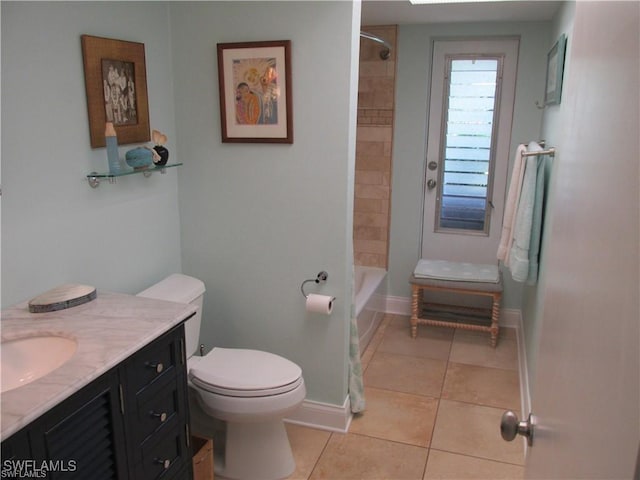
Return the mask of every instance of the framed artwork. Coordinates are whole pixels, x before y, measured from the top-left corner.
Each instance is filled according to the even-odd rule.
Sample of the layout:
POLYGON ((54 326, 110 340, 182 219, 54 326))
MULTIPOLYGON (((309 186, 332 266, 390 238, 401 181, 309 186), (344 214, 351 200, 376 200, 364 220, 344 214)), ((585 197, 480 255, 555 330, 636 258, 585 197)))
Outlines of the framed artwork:
POLYGON ((560 104, 561 100, 562 85, 566 42, 566 36, 562 34, 547 55, 547 70, 545 92, 545 105, 549 105, 560 104))
POLYGON ((150 141, 150 130, 144 44, 119 40, 83 35, 81 37, 87 102, 88 110, 91 148, 105 147, 105 122, 112 122, 115 128, 119 144, 129 144, 150 141))
POLYGON ((217 45, 219 90, 220 96, 222 142, 239 143, 293 143, 292 92, 291 69, 291 42, 287 41, 224 43, 217 45))

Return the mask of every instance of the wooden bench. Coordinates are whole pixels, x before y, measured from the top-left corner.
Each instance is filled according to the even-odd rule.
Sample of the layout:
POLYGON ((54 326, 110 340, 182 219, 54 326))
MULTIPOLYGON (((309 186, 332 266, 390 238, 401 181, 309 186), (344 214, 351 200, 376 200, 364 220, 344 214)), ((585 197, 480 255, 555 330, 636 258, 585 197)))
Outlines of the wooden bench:
POLYGON ((412 311, 410 321, 412 338, 416 338, 418 325, 429 325, 475 331, 481 331, 490 333, 490 345, 496 348, 499 330, 500 304, 503 290, 501 273, 497 271, 497 281, 460 281, 451 279, 428 278, 412 274, 410 280, 412 288, 412 311), (490 298, 491 303, 490 307, 458 305, 425 299, 425 292, 433 292, 439 297, 446 293, 453 293, 457 295, 470 295, 490 298))

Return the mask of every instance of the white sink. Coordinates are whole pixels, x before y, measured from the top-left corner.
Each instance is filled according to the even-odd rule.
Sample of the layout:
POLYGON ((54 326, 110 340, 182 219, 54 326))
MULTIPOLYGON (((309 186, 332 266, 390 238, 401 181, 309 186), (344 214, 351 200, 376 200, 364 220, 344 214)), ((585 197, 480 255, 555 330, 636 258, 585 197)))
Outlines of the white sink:
POLYGON ((44 336, 31 336, 3 341, 0 346, 0 392, 6 392, 30 383, 53 371, 68 361, 75 353, 77 346, 76 340, 59 336, 46 335, 44 336))

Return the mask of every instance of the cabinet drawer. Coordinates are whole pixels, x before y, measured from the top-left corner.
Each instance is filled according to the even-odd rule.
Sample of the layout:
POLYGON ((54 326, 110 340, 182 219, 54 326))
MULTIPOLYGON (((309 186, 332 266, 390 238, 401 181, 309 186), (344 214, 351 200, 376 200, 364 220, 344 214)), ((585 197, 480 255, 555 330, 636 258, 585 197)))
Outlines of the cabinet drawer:
POLYGON ((177 425, 170 430, 165 432, 161 437, 157 436, 153 436, 142 444, 142 461, 136 465, 135 479, 146 480, 172 478, 186 467, 185 459, 190 459, 190 455, 186 443, 186 433, 183 425, 177 425))
POLYGON ((136 397, 136 410, 137 414, 136 425, 136 443, 141 443, 151 435, 169 425, 174 424, 186 402, 182 400, 181 392, 178 388, 175 378, 169 378, 167 382, 160 382, 146 389, 136 397))
POLYGON ((175 376, 178 365, 182 368, 183 357, 181 351, 182 350, 180 338, 172 334, 167 334, 143 349, 132 357, 127 364, 126 371, 128 387, 133 391, 137 393, 148 385, 152 383, 171 376, 175 376))

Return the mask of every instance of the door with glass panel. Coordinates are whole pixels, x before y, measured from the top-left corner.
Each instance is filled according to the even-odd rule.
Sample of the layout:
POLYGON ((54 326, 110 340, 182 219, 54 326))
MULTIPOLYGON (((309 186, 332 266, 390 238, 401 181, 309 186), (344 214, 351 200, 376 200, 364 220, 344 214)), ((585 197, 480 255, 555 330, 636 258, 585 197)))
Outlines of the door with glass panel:
POLYGON ((497 263, 496 254, 500 238, 506 186, 519 43, 517 38, 454 41, 442 40, 434 42, 427 145, 422 252, 423 258, 480 263, 497 263))

